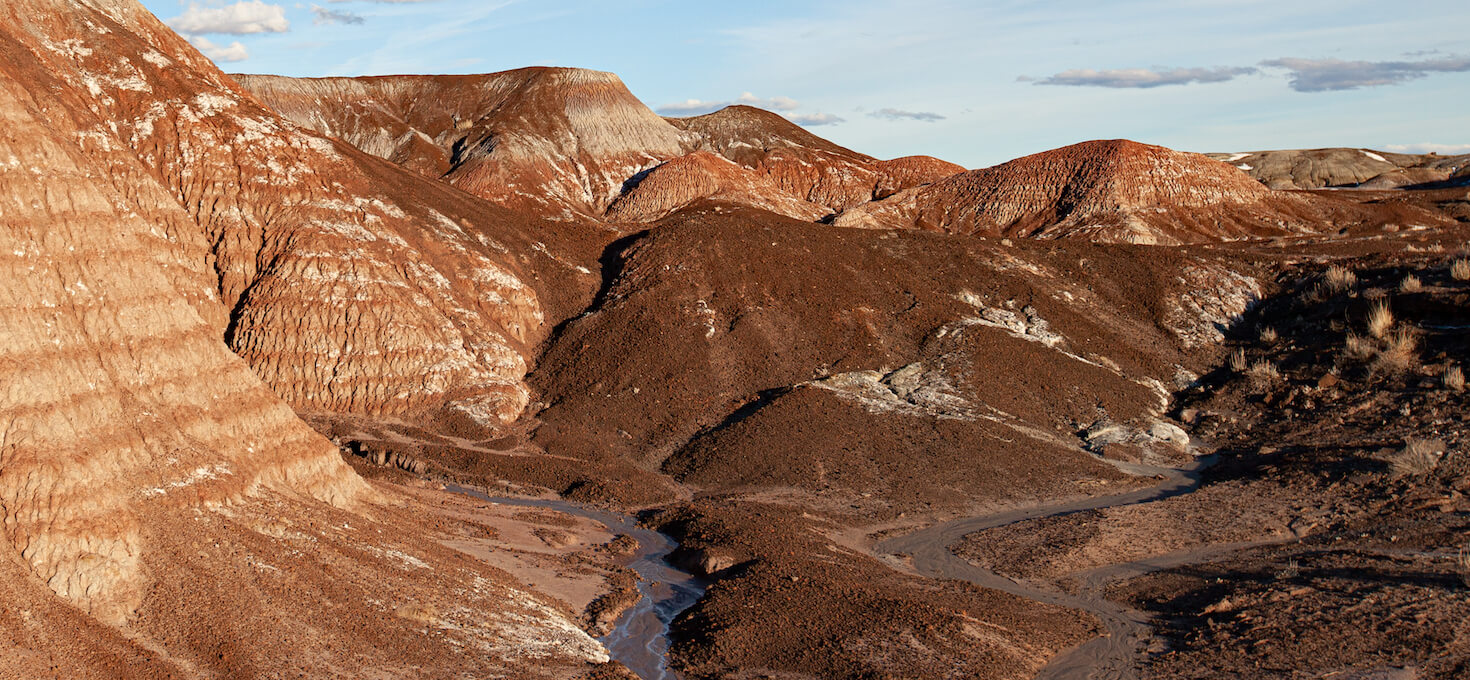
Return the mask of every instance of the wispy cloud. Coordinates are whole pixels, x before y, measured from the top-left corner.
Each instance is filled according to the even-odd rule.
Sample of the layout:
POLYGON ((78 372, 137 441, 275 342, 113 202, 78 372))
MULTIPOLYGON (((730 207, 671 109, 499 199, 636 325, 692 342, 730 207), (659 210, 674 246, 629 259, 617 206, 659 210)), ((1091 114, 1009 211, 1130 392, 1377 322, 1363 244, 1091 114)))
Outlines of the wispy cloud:
POLYGON ((907 120, 926 122, 934 122, 946 119, 946 116, 932 112, 919 112, 909 111, 892 108, 884 108, 868 113, 869 117, 894 121, 907 120))
POLYGON ((1262 66, 1287 70, 1289 86, 1299 92, 1337 91, 1396 84, 1425 77, 1434 72, 1470 72, 1470 57, 1452 56, 1444 58, 1415 61, 1349 61, 1334 59, 1281 58, 1262 62, 1262 66))
POLYGON ((1211 68, 1195 67, 1196 68, 1128 69, 1096 70, 1090 69, 1077 69, 1067 70, 1042 79, 1035 79, 1024 76, 1018 79, 1024 82, 1031 81, 1038 85, 1105 87, 1107 88, 1148 88, 1195 83, 1212 83, 1225 82, 1241 76, 1257 73, 1257 69, 1250 67, 1215 67, 1211 68))
POLYGON ((345 11, 333 10, 316 5, 312 5, 310 9, 314 16, 313 24, 317 25, 340 24, 360 25, 364 23, 364 18, 359 15, 345 11))
POLYGON ((222 5, 205 5, 191 1, 184 13, 166 21, 169 25, 179 32, 192 35, 203 34, 229 34, 238 35, 264 33, 281 33, 291 30, 282 5, 264 3, 259 0, 243 0, 232 4, 222 5))
POLYGON ((785 117, 798 125, 810 127, 813 126, 832 125, 844 122, 846 120, 833 114, 825 113, 810 113, 808 114, 786 114, 785 117))
POLYGON ((221 46, 201 36, 187 36, 188 40, 208 58, 218 63, 245 61, 250 56, 246 47, 240 41, 233 41, 229 46, 221 46))
POLYGON ((733 100, 709 100, 689 99, 682 102, 664 105, 656 109, 659 114, 669 116, 691 116, 707 114, 734 105, 745 105, 775 111, 791 111, 799 108, 799 103, 792 98, 781 96, 766 98, 758 97, 748 91, 733 100))

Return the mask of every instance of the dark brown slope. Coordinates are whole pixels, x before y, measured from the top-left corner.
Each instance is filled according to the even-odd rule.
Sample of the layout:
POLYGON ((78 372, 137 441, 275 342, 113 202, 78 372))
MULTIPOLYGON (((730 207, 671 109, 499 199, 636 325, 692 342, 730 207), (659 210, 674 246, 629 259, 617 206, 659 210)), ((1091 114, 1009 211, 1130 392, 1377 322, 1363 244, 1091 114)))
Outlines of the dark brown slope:
MULTIPOLYGON (((1036 438, 1040 447, 1058 446, 1058 465, 1078 443, 1074 432, 1104 418, 1123 423, 1144 419, 1160 400, 1153 382, 1170 383, 1187 367, 1183 348, 1205 344, 1218 335, 1200 316, 1227 315, 1251 294, 1251 282, 1207 260, 1079 244, 1012 247, 925 233, 830 230, 751 210, 716 205, 680 212, 617 250, 611 284, 592 310, 567 325, 547 351, 532 381, 545 403, 537 438, 552 454, 622 457, 689 475, 718 462, 702 448, 681 451, 696 433, 724 436, 757 419, 742 410, 797 401, 855 418, 865 413, 955 420, 981 430, 1021 428, 1009 436, 1036 438), (1075 389, 1066 397, 1021 382, 1066 370, 1075 389), (1207 284, 1222 298, 1202 313, 1192 291, 1207 284), (997 371, 1012 382, 995 384, 997 371)), ((728 470, 734 476, 759 474, 757 467, 728 470)), ((1094 464, 1084 455, 1073 461, 1085 468, 1094 464)), ((735 477, 699 484, 736 484, 735 477)))
MULTIPOLYGON (((995 167, 966 173, 845 212, 833 222, 839 226, 916 228, 962 234, 1076 239, 1147 244, 1172 244, 1294 234, 1322 228, 1328 223, 1359 223, 1383 217, 1352 204, 1320 197, 1272 192, 1236 169, 1205 157, 1124 140, 1086 142, 1018 159, 995 167)), ((1427 213, 1424 220, 1438 219, 1427 213)))
POLYGON ((1212 153, 1207 156, 1232 164, 1271 189, 1308 189, 1362 186, 1379 189, 1407 187, 1444 181, 1470 162, 1470 155, 1446 156, 1427 154, 1403 154, 1351 148, 1327 148, 1321 149, 1284 150, 1232 153, 1212 153))
MULTIPOLYGON (((1130 247, 1027 242, 1015 247, 943 234, 830 229, 735 206, 704 204, 675 214, 609 253, 611 283, 592 310, 562 328, 531 378, 543 403, 535 439, 551 455, 629 462, 672 475, 695 495, 659 515, 702 568, 720 571, 720 581, 679 626, 686 637, 675 652, 692 677, 723 677, 752 667, 823 676, 956 673, 963 677, 1027 678, 1051 655, 1083 634, 1074 615, 965 586, 937 585, 899 573, 864 552, 867 532, 976 508, 1132 488, 1142 482, 1116 470, 1090 451, 1125 460, 1186 459, 1177 430, 1158 421, 1168 387, 1188 378, 1193 348, 1218 340, 1214 325, 1243 310, 1256 284, 1224 261, 1183 253, 1158 253, 1130 247)), ((642 503, 670 497, 629 477, 568 484, 563 492, 642 503)))

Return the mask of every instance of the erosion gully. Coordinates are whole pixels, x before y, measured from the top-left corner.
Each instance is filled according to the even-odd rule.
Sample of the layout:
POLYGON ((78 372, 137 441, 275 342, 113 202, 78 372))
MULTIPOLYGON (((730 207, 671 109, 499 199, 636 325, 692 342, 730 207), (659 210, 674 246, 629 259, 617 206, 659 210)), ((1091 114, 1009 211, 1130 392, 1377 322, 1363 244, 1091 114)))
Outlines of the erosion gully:
POLYGON ((549 509, 592 520, 603 525, 614 534, 627 534, 638 541, 638 549, 628 565, 639 577, 640 600, 622 615, 612 631, 599 639, 613 660, 619 661, 644 680, 677 680, 680 676, 668 667, 669 626, 677 615, 694 604, 703 594, 705 586, 698 578, 671 565, 667 558, 677 547, 677 542, 664 534, 639 526, 635 518, 565 501, 491 496, 479 490, 448 484, 447 490, 503 505, 549 509))
POLYGON ((1023 521, 1149 502, 1190 493, 1198 487, 1202 471, 1215 462, 1215 456, 1206 456, 1181 469, 1139 465, 1119 465, 1130 473, 1164 477, 1162 484, 1124 493, 1035 506, 989 515, 958 519, 880 542, 875 549, 880 554, 910 556, 912 568, 923 576, 961 580, 1036 601, 1089 612, 1103 623, 1105 634, 1053 657, 1036 676, 1039 680, 1123 679, 1135 677, 1135 659, 1152 632, 1146 614, 1105 599, 1100 593, 1110 583, 1154 571, 1205 560, 1263 542, 1219 544, 1152 557, 1145 560, 1105 566, 1075 575, 1080 583, 1075 595, 1014 580, 972 564, 949 549, 966 535, 1023 521))

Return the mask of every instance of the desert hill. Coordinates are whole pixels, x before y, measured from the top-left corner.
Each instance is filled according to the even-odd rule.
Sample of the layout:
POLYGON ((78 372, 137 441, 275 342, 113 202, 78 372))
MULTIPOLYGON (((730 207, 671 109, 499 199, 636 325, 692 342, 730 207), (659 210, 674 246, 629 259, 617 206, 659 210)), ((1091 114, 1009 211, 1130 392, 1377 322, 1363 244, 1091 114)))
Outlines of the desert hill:
POLYGON ((965 171, 963 167, 930 157, 913 156, 881 161, 834 144, 811 133, 776 114, 752 107, 736 105, 702 116, 668 119, 673 125, 699 135, 701 147, 720 154, 741 165, 768 175, 786 192, 835 212, 893 194, 902 189, 935 181, 965 171))
POLYGON ((715 153, 754 173, 738 183, 771 182, 777 193, 762 185, 762 196, 715 187, 709 180, 709 159, 690 158, 661 174, 680 174, 697 167, 705 181, 686 184, 656 181, 632 201, 677 207, 705 197, 743 202, 801 219, 813 219, 810 204, 822 207, 824 215, 964 170, 928 156, 879 161, 821 139, 776 114, 740 105, 700 117, 663 119, 635 98, 614 74, 563 68, 531 68, 476 76, 409 76, 305 79, 244 75, 235 77, 267 105, 297 123, 494 202, 556 219, 652 220, 663 214, 608 210, 651 169, 699 151, 715 153))
POLYGON ((885 200, 853 208, 836 217, 834 225, 865 228, 914 228, 972 235, 1078 239, 1147 244, 1172 244, 1304 233, 1333 221, 1373 221, 1377 216, 1354 205, 1326 198, 1273 192, 1236 169, 1202 156, 1124 140, 1086 142, 1021 158, 990 168, 972 171, 894 195, 885 200))
POLYGON ((151 33, 109 32, 87 37, 83 46, 69 48, 70 32, 37 36, 40 67, 69 85, 70 107, 89 110, 101 120, 84 129, 91 143, 127 149, 188 215, 167 227, 193 268, 208 273, 208 286, 189 289, 219 301, 206 317, 267 384, 296 408, 384 414, 452 413, 489 423, 514 419, 527 400, 521 380, 532 348, 545 335, 542 291, 550 290, 552 306, 579 276, 589 286, 595 278, 556 258, 574 250, 575 231, 544 235, 537 220, 496 208, 289 123, 263 107, 168 30, 157 25, 151 33))
POLYGON ((431 203, 444 190, 284 121, 267 111, 133 0, 20 0, 0 7, 0 211, 0 265, 7 277, 0 334, 0 510, 3 514, 0 658, 4 677, 319 677, 506 672, 543 677, 566 676, 606 660, 606 652, 549 599, 526 591, 503 572, 440 544, 426 508, 369 486, 344 462, 336 445, 310 430, 290 406, 392 412, 460 395, 489 415, 513 417, 519 408, 520 348, 535 341, 542 314, 535 291, 516 276, 522 260, 502 259, 458 222, 501 214, 457 199, 431 203), (480 285, 447 291, 442 272, 480 285))
POLYGON ((1349 148, 1285 150, 1232 153, 1210 153, 1209 157, 1232 164, 1271 189, 1309 189, 1339 187, 1359 187, 1381 189, 1433 184, 1447 180, 1457 171, 1470 165, 1470 155, 1444 156, 1429 154, 1406 154, 1349 148))

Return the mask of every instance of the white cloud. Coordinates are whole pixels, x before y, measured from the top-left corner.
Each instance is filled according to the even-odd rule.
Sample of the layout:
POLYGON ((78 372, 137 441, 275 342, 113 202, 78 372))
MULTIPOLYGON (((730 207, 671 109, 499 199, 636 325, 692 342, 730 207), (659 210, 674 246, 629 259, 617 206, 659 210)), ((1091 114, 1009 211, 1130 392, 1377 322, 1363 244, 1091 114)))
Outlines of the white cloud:
POLYGON ((184 14, 166 21, 169 25, 179 32, 192 35, 217 33, 237 35, 263 33, 277 33, 289 31, 290 27, 283 6, 265 3, 260 0, 242 0, 229 5, 209 6, 191 2, 184 14))
POLYGON ((201 36, 186 36, 189 41, 207 57, 216 62, 238 62, 249 58, 249 53, 245 46, 237 40, 226 46, 220 46, 201 36))
POLYGON ((785 117, 798 125, 807 126, 812 126, 831 125, 845 122, 845 119, 829 113, 813 113, 809 114, 786 114, 785 117))
POLYGON ((1070 69, 1039 80, 1024 76, 1017 79, 1022 82, 1034 82, 1039 85, 1082 86, 1117 88, 1147 88, 1194 83, 1212 83, 1229 81, 1239 76, 1256 73, 1256 69, 1249 67, 1217 67, 1215 68, 1123 69, 1097 70, 1091 69, 1070 69))
POLYGON ((919 112, 902 110, 891 108, 883 108, 876 111, 870 112, 868 116, 874 118, 896 121, 903 120, 912 120, 924 122, 934 122, 946 119, 946 116, 932 112, 919 112))
POLYGON ((1417 61, 1391 61, 1377 62, 1322 59, 1283 58, 1261 62, 1266 67, 1287 69, 1290 87, 1299 92, 1315 92, 1345 90, 1394 84, 1425 77, 1434 72, 1470 72, 1470 57, 1451 56, 1446 58, 1417 61))

